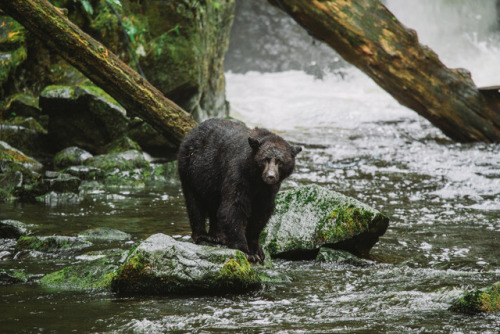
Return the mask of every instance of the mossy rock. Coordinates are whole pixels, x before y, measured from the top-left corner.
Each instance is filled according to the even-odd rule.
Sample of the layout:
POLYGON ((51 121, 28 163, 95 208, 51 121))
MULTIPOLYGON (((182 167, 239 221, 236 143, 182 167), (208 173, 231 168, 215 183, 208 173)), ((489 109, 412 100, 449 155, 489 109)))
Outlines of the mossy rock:
POLYGON ((86 261, 46 275, 39 282, 44 286, 57 289, 70 290, 100 290, 111 291, 112 282, 115 277, 120 266, 126 258, 127 251, 118 251, 91 261, 86 261))
MULTIPOLYGON (((25 154, 19 150, 13 147, 4 141, 0 141, 0 162, 8 161, 20 165, 24 168, 35 172, 39 172, 43 167, 41 163, 25 154)), ((13 171, 14 165, 8 168, 13 171)))
POLYGON ((26 273, 24 269, 0 269, 0 285, 22 284, 27 282, 29 277, 26 273))
POLYGON ((134 141, 127 136, 123 136, 123 137, 117 139, 107 145, 106 145, 104 149, 107 154, 114 153, 119 153, 128 151, 133 150, 137 151, 142 152, 142 148, 139 145, 139 144, 134 141))
POLYGON ((131 150, 122 152, 95 156, 85 162, 87 166, 94 167, 102 170, 104 174, 103 181, 106 186, 113 187, 145 187, 147 183, 151 180, 153 170, 150 164, 145 158, 143 153, 135 150, 131 150))
POLYGON ((127 260, 121 268, 113 283, 113 290, 121 294, 160 295, 242 293, 261 287, 261 279, 254 269, 249 263, 244 254, 238 250, 198 245, 186 242, 181 242, 163 234, 155 234, 139 245, 136 249, 132 251, 127 260))
POLYGON ((469 314, 483 313, 487 313, 500 312, 500 281, 484 289, 471 291, 467 293, 453 303, 449 310, 457 312, 469 314))
POLYGON ((352 198, 316 185, 308 185, 278 193, 276 200, 276 210, 259 238, 263 247, 271 256, 292 259, 315 259, 320 247, 326 246, 333 248, 346 250, 358 256, 367 256, 369 252, 380 236, 384 234, 389 224, 389 219, 378 211, 352 198))
POLYGON ((132 171, 136 169, 150 168, 150 164, 144 157, 143 153, 139 151, 135 150, 129 150, 129 151, 99 155, 87 160, 85 164, 89 166, 96 167, 106 172, 121 171, 132 171))
POLYGON ((24 117, 28 118, 31 117, 35 119, 40 120, 41 115, 41 111, 39 107, 38 98, 36 98, 31 95, 20 93, 9 97, 3 108, 1 108, 1 114, 3 119, 9 119, 17 117, 24 117))
POLYGON ((18 240, 16 246, 16 251, 35 251, 52 253, 69 252, 76 252, 88 247, 89 247, 93 244, 86 240, 80 238, 64 236, 47 236, 43 237, 35 236, 21 236, 18 240))
POLYGON ((86 160, 91 158, 94 156, 87 151, 75 146, 71 146, 64 149, 55 154, 53 161, 55 169, 60 170, 72 166, 83 165, 86 160))

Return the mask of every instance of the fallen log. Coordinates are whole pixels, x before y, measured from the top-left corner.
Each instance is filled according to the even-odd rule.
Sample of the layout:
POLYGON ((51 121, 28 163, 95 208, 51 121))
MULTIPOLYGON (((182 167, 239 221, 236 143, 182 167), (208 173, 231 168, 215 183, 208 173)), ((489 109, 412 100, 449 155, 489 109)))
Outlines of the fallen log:
MULTIPOLYGON (((403 26, 385 6, 378 0, 267 0, 272 4, 279 7, 292 17, 314 37, 326 43, 340 54, 347 61, 359 68, 396 99, 399 103, 412 109, 427 119, 452 139, 461 142, 483 141, 488 142, 500 142, 500 109, 494 107, 499 104, 491 102, 491 94, 486 95, 474 84, 468 71, 461 69, 448 69, 431 49, 419 43, 416 32, 403 26)), ((498 95, 495 101, 500 101, 498 95)))
POLYGON ((55 51, 67 61, 115 99, 130 113, 140 117, 163 134, 174 144, 179 144, 183 138, 196 123, 192 117, 175 103, 165 97, 162 93, 123 62, 103 45, 82 31, 65 17, 61 11, 53 6, 46 0, 1 0, 0 9, 20 23, 38 38, 46 43, 48 47, 55 51))

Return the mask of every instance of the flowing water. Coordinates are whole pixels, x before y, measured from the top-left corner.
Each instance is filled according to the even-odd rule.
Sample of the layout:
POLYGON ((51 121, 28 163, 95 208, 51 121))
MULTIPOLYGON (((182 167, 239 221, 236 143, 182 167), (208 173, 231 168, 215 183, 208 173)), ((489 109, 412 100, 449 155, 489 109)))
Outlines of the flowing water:
MULTIPOLYGON (((500 144, 459 144, 451 141, 424 119, 400 105, 365 76, 294 28, 290 32, 291 21, 273 8, 261 5, 252 10, 260 15, 246 14, 236 20, 240 33, 246 21, 265 26, 276 35, 272 40, 262 41, 263 49, 272 50, 279 38, 290 49, 303 47, 302 63, 285 63, 276 55, 250 53, 255 61, 236 67, 246 48, 233 39, 228 58, 227 90, 233 116, 253 125, 268 127, 304 149, 298 159, 296 171, 284 187, 313 183, 347 194, 375 207, 392 218, 389 229, 372 250, 374 264, 363 268, 332 263, 275 261, 275 269, 289 276, 291 282, 267 285, 262 290, 240 296, 123 298, 112 294, 63 292, 42 288, 35 283, 0 287, 0 332, 150 332, 343 333, 500 333, 500 315, 460 315, 447 310, 453 299, 469 289, 481 288, 500 280, 500 144), (266 62, 270 72, 261 73, 266 62)), ((131 242, 99 242, 94 248, 126 248, 156 232, 185 236, 189 231, 188 222, 178 184, 139 190, 119 190, 90 194, 78 205, 0 203, 0 219, 16 219, 29 224, 40 235, 71 235, 93 227, 113 227, 132 234, 131 242)), ((469 68, 477 85, 500 84, 500 48, 495 1, 469 1, 421 0, 412 2, 391 0, 385 2, 404 24, 417 30, 422 42, 437 51, 445 65, 469 68)), ((40 255, 0 262, 0 268, 23 268, 31 274, 43 274, 82 260, 71 256, 53 258, 40 255)), ((248 26, 249 38, 258 39, 262 34, 248 26)), ((238 6, 254 7, 252 0, 238 6)))

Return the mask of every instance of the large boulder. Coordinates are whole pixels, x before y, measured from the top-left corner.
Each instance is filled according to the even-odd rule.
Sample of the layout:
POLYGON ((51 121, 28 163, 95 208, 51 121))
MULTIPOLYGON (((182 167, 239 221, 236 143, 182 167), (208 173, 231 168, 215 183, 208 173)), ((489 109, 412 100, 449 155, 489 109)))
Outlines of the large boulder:
POLYGON ((177 241, 171 237, 163 234, 155 234, 128 252, 120 251, 98 257, 63 269, 45 276, 40 280, 41 284, 55 288, 79 290, 94 289, 112 291, 122 294, 157 295, 208 294, 243 293, 261 286, 262 281, 280 282, 285 279, 275 273, 262 272, 257 273, 241 252, 237 250, 206 246, 202 246, 187 242, 177 241))
POLYGON ((49 115, 49 124, 48 129, 49 137, 57 150, 72 146, 76 146, 93 153, 103 153, 105 145, 123 136, 127 129, 129 122, 122 107, 101 90, 93 86, 48 86, 41 93, 39 103, 43 113, 49 115))
POLYGON ((192 114, 197 121, 209 117, 221 117, 229 114, 225 98, 225 83, 223 66, 224 56, 228 47, 230 31, 234 16, 235 0, 192 1, 188 0, 142 1, 142 2, 123 0, 121 6, 114 6, 114 10, 102 0, 96 9, 96 13, 89 27, 92 34, 133 66, 137 67, 138 62, 147 79, 164 94, 192 114), (123 39, 123 28, 118 19, 117 13, 121 18, 129 38, 123 39))
POLYGON ((187 242, 177 241, 171 237, 163 234, 155 234, 146 240, 130 254, 113 283, 113 287, 116 292, 127 294, 139 294, 162 295, 196 293, 206 294, 221 293, 242 293, 260 287, 261 279, 247 260, 244 254, 238 250, 198 245, 187 242))
POLYGON ((276 210, 261 235, 260 240, 264 250, 274 257, 290 259, 312 259, 316 257, 320 248, 324 246, 348 251, 358 256, 367 256, 369 252, 380 236, 384 234, 388 226, 389 219, 377 210, 366 205, 357 200, 316 185, 307 185, 279 193, 276 199, 276 210))

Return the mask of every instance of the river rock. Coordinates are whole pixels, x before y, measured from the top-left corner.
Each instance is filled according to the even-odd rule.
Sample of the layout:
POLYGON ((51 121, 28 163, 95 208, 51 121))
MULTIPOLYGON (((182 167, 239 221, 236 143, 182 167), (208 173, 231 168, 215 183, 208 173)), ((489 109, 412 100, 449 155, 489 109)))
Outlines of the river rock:
POLYGON ((498 282, 486 288, 467 292, 461 297, 454 302, 450 308, 450 310, 457 312, 469 314, 483 313, 487 313, 500 312, 500 282, 498 282))
POLYGON ((309 185, 278 193, 276 200, 276 210, 261 235, 260 240, 264 250, 274 257, 290 259, 314 259, 318 253, 320 246, 346 250, 358 256, 367 256, 369 252, 380 236, 384 234, 388 226, 389 219, 381 213, 357 200, 316 185, 309 185))
MULTIPOLYGON (((32 156, 40 156, 42 153, 47 155, 47 139, 43 129, 42 132, 25 127, 31 123, 26 123, 25 126, 12 124, 10 123, 0 124, 0 140, 10 144, 12 146, 32 156)), ((32 118, 31 125, 36 121, 32 118)), ((37 123, 38 124, 37 128, 42 127, 37 123)))
POLYGON ((144 155, 142 152, 135 150, 129 150, 129 151, 95 156, 85 162, 87 166, 98 168, 104 171, 104 183, 108 186, 143 187, 150 178, 152 173, 152 169, 150 163, 146 160, 144 155))
POLYGON ((7 220, 0 220, 0 239, 17 239, 22 236, 26 235, 28 230, 26 224, 23 223, 15 220, 9 220, 11 219, 7 220))
POLYGON ((71 146, 77 146, 93 153, 103 153, 103 147, 116 139, 121 138, 128 128, 128 120, 122 107, 102 90, 94 86, 48 86, 42 91, 39 101, 42 112, 49 115, 49 137, 59 150, 71 146))
POLYGON ((89 261, 85 261, 79 264, 67 267, 61 270, 45 275, 40 281, 41 284, 52 288, 72 290, 106 290, 110 291, 112 282, 116 275, 118 270, 126 258, 128 252, 119 250, 111 254, 89 261))
POLYGON ((129 151, 99 155, 87 160, 85 165, 96 167, 101 169, 106 172, 121 171, 132 171, 136 169, 150 168, 150 164, 145 158, 143 153, 139 151, 135 150, 129 150, 129 151))
POLYGON ((331 262, 342 265, 351 265, 357 267, 365 267, 370 265, 369 261, 358 257, 346 251, 334 249, 326 247, 321 247, 316 257, 316 260, 322 262, 331 262))
POLYGON ((28 281, 28 275, 26 274, 24 269, 0 269, 0 285, 7 285, 25 283, 28 281))
POLYGON ((186 242, 177 241, 171 237, 163 234, 155 234, 143 242, 130 254, 113 283, 113 290, 122 294, 158 295, 187 294, 242 293, 260 287, 261 281, 255 270, 249 263, 243 253, 238 250, 198 245, 186 242))
MULTIPOLYGON (((19 150, 13 147, 4 141, 0 141, 0 162, 12 162, 17 165, 20 165, 26 169, 36 172, 40 172, 43 167, 41 163, 25 154, 19 150)), ((5 171, 6 169, 13 170, 16 168, 11 164, 2 164, 2 171, 5 171)))
POLYGON ((44 166, 36 160, 28 156, 4 142, 0 141, 0 201, 20 197, 18 193, 23 191, 24 187, 32 187, 38 183, 41 179, 41 175, 38 173, 44 166))
POLYGON ((75 146, 71 146, 64 149, 55 154, 53 161, 55 169, 60 170, 72 166, 83 165, 87 159, 93 158, 93 155, 87 151, 75 146))
POLYGON ((33 118, 40 121, 42 115, 39 107, 38 98, 32 96, 24 93, 19 93, 11 96, 2 109, 3 119, 9 119, 14 117, 33 118))
POLYGON ((105 146, 104 149, 106 153, 118 153, 133 150, 141 152, 142 150, 141 146, 137 143, 127 136, 123 136, 123 137, 117 139, 105 146))
POLYGON ((104 240, 108 241, 121 240, 127 240, 131 239, 131 235, 122 231, 113 228, 99 227, 101 228, 96 228, 84 231, 78 234, 78 237, 88 240, 104 240))
POLYGON ((65 236, 22 236, 17 240, 16 251, 34 251, 50 253, 58 253, 62 252, 67 253, 77 252, 92 245, 92 243, 86 240, 81 239, 81 238, 65 236))

